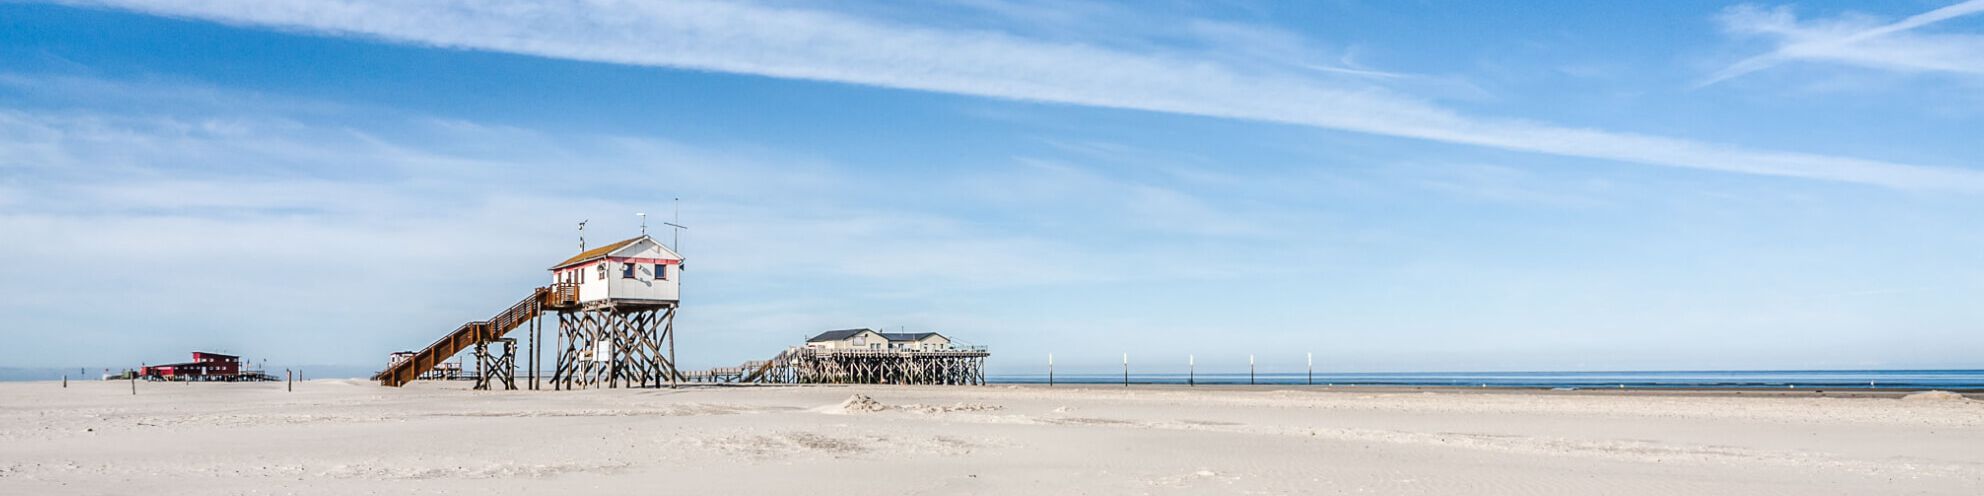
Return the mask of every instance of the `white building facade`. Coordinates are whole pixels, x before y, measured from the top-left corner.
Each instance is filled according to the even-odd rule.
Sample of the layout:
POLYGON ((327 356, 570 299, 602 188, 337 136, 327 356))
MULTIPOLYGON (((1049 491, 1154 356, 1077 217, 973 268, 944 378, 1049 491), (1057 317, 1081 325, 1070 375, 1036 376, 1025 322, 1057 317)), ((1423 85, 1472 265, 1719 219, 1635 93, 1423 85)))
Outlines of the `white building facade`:
POLYGON ((806 346, 813 349, 826 350, 914 351, 943 351, 952 349, 952 342, 949 338, 934 332, 906 333, 886 333, 864 328, 827 331, 807 340, 806 346))

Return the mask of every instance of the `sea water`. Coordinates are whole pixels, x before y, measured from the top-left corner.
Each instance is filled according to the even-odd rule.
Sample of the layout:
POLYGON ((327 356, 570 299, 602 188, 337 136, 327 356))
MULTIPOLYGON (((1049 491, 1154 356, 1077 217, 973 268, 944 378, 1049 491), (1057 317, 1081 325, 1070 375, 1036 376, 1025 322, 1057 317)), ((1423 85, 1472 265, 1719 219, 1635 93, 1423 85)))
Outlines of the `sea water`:
MULTIPOLYGON (((1418 386, 1576 389, 1617 388, 1857 389, 1943 389, 1984 390, 1984 370, 1785 370, 1781 371, 1616 371, 1594 372, 1483 372, 1315 373, 1312 380, 1314 385, 1365 386, 1418 386)), ((1199 373, 1193 376, 1183 373, 1140 374, 1132 370, 1128 381, 1135 384, 1185 384, 1189 380, 1198 384, 1250 384, 1249 373, 1199 373)), ((1055 374, 1053 382, 1072 384, 1120 384, 1125 381, 1122 373, 1055 374)), ((1254 384, 1305 385, 1311 382, 1307 372, 1256 373, 1251 379, 1254 384)), ((990 383, 1020 384, 1047 383, 1046 374, 1028 375, 993 375, 987 378, 990 383)))

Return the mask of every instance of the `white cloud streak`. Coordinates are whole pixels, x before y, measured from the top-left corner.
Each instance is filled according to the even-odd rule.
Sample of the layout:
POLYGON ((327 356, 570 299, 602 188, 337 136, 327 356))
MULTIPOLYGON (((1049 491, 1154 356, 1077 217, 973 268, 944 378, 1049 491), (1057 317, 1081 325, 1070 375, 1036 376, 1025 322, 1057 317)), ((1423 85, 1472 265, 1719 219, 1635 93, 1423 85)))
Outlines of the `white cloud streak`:
POLYGON ((1519 120, 1470 117, 1397 92, 1305 76, 1300 67, 1239 69, 1187 53, 1131 53, 1075 43, 1032 40, 996 32, 933 29, 874 21, 826 12, 761 6, 738 2, 593 0, 536 2, 526 1, 450 0, 414 3, 373 0, 272 0, 249 2, 218 0, 72 1, 173 17, 448 48, 495 51, 574 60, 723 72, 1021 100, 1272 122, 1530 152, 1662 166, 1867 184, 1907 189, 1984 191, 1984 172, 1816 154, 1765 150, 1684 139, 1569 127, 1519 120))
MULTIPOLYGON (((89 88, 59 109, 0 109, 0 266, 0 363, 36 366, 157 360, 159 351, 215 347, 291 363, 377 364, 384 352, 420 345, 465 320, 479 318, 543 280, 542 265, 572 252, 570 220, 591 216, 596 239, 633 232, 634 213, 667 198, 647 189, 615 189, 616 177, 660 177, 686 193, 694 303, 680 321, 685 366, 704 367, 762 358, 809 331, 840 326, 906 324, 992 345, 1007 357, 1056 352, 1078 369, 1082 350, 1127 350, 1135 356, 1183 355, 1162 338, 1217 333, 1228 338, 1199 357, 1316 345, 1344 366, 1385 369, 1456 366, 1446 355, 1510 339, 1533 344, 1568 335, 1603 345, 1535 345, 1471 367, 1537 367, 1540 361, 1609 353, 1634 343, 1717 337, 1731 349, 1783 352, 1783 337, 1817 350, 1868 332, 1909 333, 1891 341, 1964 343, 1965 305, 1879 309, 1771 307, 1783 320, 1741 325, 1759 312, 1741 284, 1700 299, 1646 299, 1646 295, 1699 295, 1698 286, 1657 287, 1698 263, 1745 250, 1699 224, 1729 223, 1745 234, 1771 224, 1733 209, 1687 219, 1688 230, 1625 235, 1654 245, 1691 236, 1712 249, 1659 250, 1676 258, 1617 258, 1610 269, 1522 265, 1532 254, 1575 255, 1552 241, 1510 255, 1507 242, 1561 226, 1480 236, 1475 232, 1418 233, 1390 214, 1361 221, 1305 208, 1305 198, 1342 193, 1292 171, 1173 170, 1160 159, 1172 153, 1096 142, 1063 145, 1088 160, 1137 165, 1134 172, 1024 159, 1008 174, 972 167, 964 175, 895 179, 813 159, 756 149, 710 150, 653 138, 565 133, 433 118, 359 106, 343 109, 199 87, 26 77, 12 79, 27 88, 89 88), (1935 324, 1892 330, 1896 318, 1935 324), (1178 307, 1174 298, 1195 291, 1194 304, 1178 307)), ((1963 218, 1978 198, 1919 195, 1957 207, 1916 209, 1910 215, 1951 218, 1941 228, 1825 229, 1825 237, 1877 239, 1876 245, 1909 246, 1908 257, 1838 258, 1759 269, 1773 290, 1840 266, 1878 272, 1884 284, 1936 284, 1966 277, 1963 260, 1920 255, 1921 245, 1978 254, 1963 218), (1910 276, 1911 267, 1934 267, 1936 277, 1910 276)), ((1490 199, 1527 201, 1524 177, 1490 170, 1459 178, 1506 189, 1490 199)), ((1409 184, 1366 208, 1412 207, 1434 200, 1409 184)), ((1417 182, 1467 169, 1430 164, 1407 180, 1417 182)), ((1491 215, 1465 219, 1505 227, 1532 221, 1499 222, 1491 215)), ((1758 259, 1769 267, 1795 248, 1758 259)), ((1605 191, 1607 199, 1653 194, 1605 191)))
MULTIPOLYGON (((89 360, 137 362, 156 350, 198 347, 253 351, 309 363, 370 364, 384 351, 417 345, 543 281, 542 267, 574 251, 570 221, 592 217, 594 242, 632 234, 636 212, 659 206, 655 190, 617 187, 616 177, 662 177, 688 200, 685 214, 697 228, 684 238, 699 307, 683 323, 700 330, 684 346, 727 345, 691 361, 698 366, 726 365, 787 344, 792 333, 850 325, 917 322, 895 307, 918 308, 939 297, 1020 291, 1024 288, 1180 279, 1179 270, 1153 275, 1147 267, 1195 255, 1188 247, 1131 248, 1061 239, 1051 231, 1003 229, 917 207, 912 190, 946 198, 973 193, 959 180, 909 187, 811 158, 759 151, 702 149, 657 138, 557 133, 354 108, 330 117, 306 115, 324 106, 199 87, 132 85, 92 80, 0 76, 27 87, 88 86, 94 100, 121 102, 104 109, 29 110, 0 108, 0 229, 9 240, 0 247, 0 335, 21 345, 0 351, 0 363, 38 365, 89 360), (135 94, 186 101, 147 104, 173 108, 171 116, 125 105, 135 94), (109 343, 84 357, 61 353, 74 338, 109 343), (117 313, 64 303, 75 301, 117 301, 117 313), (341 116, 358 113, 375 118, 365 128, 350 127, 341 116), (870 200, 902 197, 902 205, 870 200)), ((1137 191, 1189 206, 1197 200, 1177 192, 1092 178, 1096 191, 1137 191)), ((1110 201, 1083 204, 1104 216, 1150 208, 1140 197, 1120 193, 1110 201)), ((1075 219, 1069 230, 1124 236, 1105 219, 1075 219)), ((989 341, 1000 328, 946 328, 989 341)), ((960 313, 990 321, 997 305, 960 313)), ((1202 278, 1238 263, 1206 263, 1202 278)))
POLYGON ((1752 6, 1737 6, 1725 11, 1720 20, 1726 30, 1735 34, 1773 37, 1778 44, 1773 51, 1740 61, 1714 73, 1696 86, 1702 87, 1795 61, 1830 63, 1893 71, 1953 73, 1968 76, 1984 76, 1984 36, 1964 34, 1930 34, 1914 32, 1920 28, 1944 21, 1984 12, 1984 0, 1970 0, 1884 24, 1858 16, 1802 22, 1788 8, 1762 9, 1752 6))

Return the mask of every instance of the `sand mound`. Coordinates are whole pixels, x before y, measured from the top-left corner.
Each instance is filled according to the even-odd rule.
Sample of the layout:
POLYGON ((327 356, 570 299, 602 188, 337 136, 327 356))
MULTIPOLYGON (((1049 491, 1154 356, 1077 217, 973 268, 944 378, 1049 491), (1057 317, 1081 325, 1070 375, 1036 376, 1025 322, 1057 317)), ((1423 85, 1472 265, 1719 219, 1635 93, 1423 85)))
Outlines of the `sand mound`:
POLYGON ((823 413, 846 414, 880 412, 889 408, 867 396, 859 394, 854 394, 839 404, 823 407, 819 410, 823 413))
POLYGON ((894 410, 928 414, 935 414, 955 412, 973 412, 1002 410, 1003 406, 960 402, 949 405, 908 404, 896 406, 887 405, 861 394, 854 394, 839 404, 820 407, 815 409, 816 412, 832 414, 856 414, 880 412, 894 410))
POLYGON ((901 408, 914 412, 930 414, 935 413, 966 412, 991 411, 1002 410, 1003 406, 997 405, 958 402, 951 405, 929 405, 915 404, 905 405, 901 408))
POLYGON ((1928 391, 1909 394, 1903 397, 1902 400, 1907 401, 1966 401, 1965 397, 1959 394, 1947 391, 1939 391, 1928 391))

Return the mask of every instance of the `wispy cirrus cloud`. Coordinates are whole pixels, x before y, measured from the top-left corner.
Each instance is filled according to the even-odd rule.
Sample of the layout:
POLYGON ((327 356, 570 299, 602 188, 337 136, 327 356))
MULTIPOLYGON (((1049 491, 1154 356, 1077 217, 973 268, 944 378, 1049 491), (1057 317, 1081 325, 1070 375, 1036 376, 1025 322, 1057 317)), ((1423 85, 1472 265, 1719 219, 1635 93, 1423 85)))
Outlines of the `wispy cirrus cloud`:
POLYGON ((1701 87, 1764 70, 1789 62, 1829 63, 1892 71, 1950 73, 1974 77, 1984 75, 1984 36, 1959 33, 1922 33, 1919 29, 1938 23, 1984 12, 1984 0, 1969 0, 1891 22, 1857 15, 1826 19, 1800 20, 1789 7, 1766 9, 1751 5, 1731 7, 1719 17, 1724 29, 1732 34, 1769 37, 1778 44, 1770 52, 1745 59, 1715 72, 1696 85, 1701 87))
POLYGON ((451 48, 495 51, 564 59, 723 72, 1010 99, 1271 122, 1503 149, 1661 166, 1878 185, 1897 188, 1984 192, 1984 171, 1755 148, 1678 138, 1562 126, 1526 120, 1470 116, 1364 81, 1349 83, 1301 67, 1235 63, 1189 51, 1126 51, 1062 40, 1038 40, 997 31, 931 28, 822 11, 731 2, 551 1, 448 1, 413 3, 372 0, 276 0, 248 3, 214 0, 86 0, 73 3, 233 24, 451 48))
MULTIPOLYGON (((658 137, 559 132, 434 117, 362 106, 347 107, 214 87, 0 74, 0 90, 53 93, 75 106, 0 109, 0 232, 19 242, 0 243, 0 333, 25 344, 0 352, 0 363, 38 364, 66 338, 118 343, 95 352, 135 363, 147 348, 186 345, 232 349, 273 349, 286 338, 262 330, 285 329, 314 340, 290 359, 370 364, 373 351, 407 346, 542 281, 541 267, 576 250, 572 221, 591 217, 594 243, 633 234, 635 213, 666 205, 654 183, 622 178, 666 178, 667 189, 688 198, 686 247, 703 310, 684 321, 711 331, 689 339, 740 343, 738 350, 774 349, 799 330, 865 324, 902 315, 880 301, 923 301, 941 296, 1155 279, 1148 267, 1193 256, 1189 246, 1121 247, 1113 240, 1167 234, 1190 236, 1228 235, 1162 225, 1113 226, 1117 215, 1172 216, 1211 208, 1189 193, 1067 169, 1106 199, 1048 197, 1042 211, 1096 210, 1055 229, 1016 229, 928 207, 918 202, 988 194, 980 185, 958 178, 906 184, 812 157, 748 147, 710 148, 658 137), (123 301, 113 314, 61 303, 86 299, 123 301), (201 329, 197 337, 152 333, 124 337, 117 329, 201 329), (440 285, 461 288, 445 296, 416 297, 440 285), (1058 232, 1086 232, 1098 239, 1070 240, 1058 232), (32 336, 9 335, 8 329, 42 329, 32 336), (88 280, 129 280, 110 289, 88 280), (221 306, 257 309, 252 312, 212 312, 221 306), (363 126, 347 122, 352 113, 370 117, 363 126), (765 307, 765 294, 792 295, 765 307), (60 88, 86 88, 86 99, 60 88)), ((1242 262, 1218 262, 1162 273, 1165 279, 1223 277, 1242 262)), ((721 365, 749 355, 703 356, 701 365, 721 365)), ((1022 168, 1014 182, 1056 181, 1022 168)))

